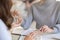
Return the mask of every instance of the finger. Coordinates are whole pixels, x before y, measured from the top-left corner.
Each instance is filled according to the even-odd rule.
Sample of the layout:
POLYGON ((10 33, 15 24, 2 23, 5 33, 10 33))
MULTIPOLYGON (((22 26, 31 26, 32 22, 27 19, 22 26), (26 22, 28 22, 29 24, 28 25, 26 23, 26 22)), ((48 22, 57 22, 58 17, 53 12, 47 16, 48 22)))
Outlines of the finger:
POLYGON ((43 27, 42 25, 42 31, 45 31, 43 30, 48 29, 48 26, 44 25, 43 27))
POLYGON ((18 19, 18 20, 17 24, 21 23, 22 19, 18 19))
POLYGON ((45 28, 44 32, 48 32, 47 28, 46 30, 45 28))
POLYGON ((46 28, 43 28, 43 32, 45 32, 46 28))
POLYGON ((34 32, 30 35, 32 36, 36 35, 36 32, 34 32))
POLYGON ((35 34, 32 32, 28 35, 27 36, 31 37, 35 34))
POLYGON ((42 28, 41 26, 40 31, 42 31, 43 27, 42 28))
POLYGON ((43 32, 44 32, 44 28, 45 30, 44 26, 42 26, 40 31, 43 32))
POLYGON ((37 33, 38 32, 32 32, 31 34, 30 32, 30 37, 34 38, 37 33))

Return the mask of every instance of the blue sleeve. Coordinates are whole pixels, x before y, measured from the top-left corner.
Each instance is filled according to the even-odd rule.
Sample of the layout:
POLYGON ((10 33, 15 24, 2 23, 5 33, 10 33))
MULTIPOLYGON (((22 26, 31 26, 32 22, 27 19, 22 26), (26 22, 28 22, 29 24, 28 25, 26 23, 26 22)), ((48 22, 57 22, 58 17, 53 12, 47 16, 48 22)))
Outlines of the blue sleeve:
POLYGON ((53 28, 54 30, 54 33, 59 33, 60 31, 60 12, 59 10, 58 15, 57 20, 58 18, 57 23, 53 28))
POLYGON ((30 8, 27 9, 28 13, 27 18, 23 20, 23 22, 21 26, 25 29, 28 29, 30 26, 33 20, 32 11, 30 8))
POLYGON ((7 28, 7 27, 1 19, 0 20, 0 40, 12 40, 11 34, 10 33, 7 28))

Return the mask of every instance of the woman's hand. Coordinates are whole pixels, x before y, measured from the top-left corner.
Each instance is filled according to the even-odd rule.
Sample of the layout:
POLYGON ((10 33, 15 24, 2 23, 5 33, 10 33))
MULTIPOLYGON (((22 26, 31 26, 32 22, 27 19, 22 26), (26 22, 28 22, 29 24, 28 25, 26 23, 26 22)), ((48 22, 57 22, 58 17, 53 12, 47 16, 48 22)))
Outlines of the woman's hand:
POLYGON ((53 32, 53 29, 50 28, 46 25, 45 25, 41 27, 40 30, 42 32, 47 32, 48 33, 53 32))
POLYGON ((24 40, 34 40, 33 36, 29 35, 25 37, 24 40))
POLYGON ((36 36, 37 32, 35 31, 31 33, 24 38, 24 40, 35 40, 34 37, 36 36))
POLYGON ((18 11, 15 10, 11 12, 11 14, 13 17, 18 16, 19 16, 19 15, 18 11))
POLYGON ((19 14, 18 11, 15 10, 12 14, 12 15, 14 19, 14 20, 11 26, 13 27, 11 28, 19 27, 22 23, 23 19, 22 18, 19 14))
POLYGON ((12 25, 13 29, 15 27, 19 27, 22 23, 22 18, 18 18, 17 20, 16 18, 16 22, 13 22, 12 25))
POLYGON ((38 35, 44 34, 43 33, 39 31, 41 30, 35 30, 37 31, 32 32, 23 39, 26 40, 35 40, 35 37, 38 35))

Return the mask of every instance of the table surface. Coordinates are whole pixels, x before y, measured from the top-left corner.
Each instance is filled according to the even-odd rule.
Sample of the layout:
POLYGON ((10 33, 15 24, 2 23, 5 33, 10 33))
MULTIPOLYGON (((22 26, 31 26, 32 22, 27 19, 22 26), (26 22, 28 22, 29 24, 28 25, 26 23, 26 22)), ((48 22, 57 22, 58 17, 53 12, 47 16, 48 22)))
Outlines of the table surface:
MULTIPOLYGON (((60 40, 60 33, 56 33, 58 34, 45 34, 40 36, 40 37, 38 35, 38 38, 40 38, 39 40, 49 40, 47 39, 52 40, 60 40)), ((22 40, 22 38, 25 38, 21 36, 25 36, 27 35, 16 34, 17 33, 13 33, 11 34, 20 36, 20 40, 22 40)))
MULTIPOLYGON (((24 36, 27 36, 24 34, 27 34, 35 30, 31 29, 25 30, 21 29, 17 29, 19 30, 14 30, 14 32, 12 32, 12 35, 24 36)), ((58 34, 45 34, 41 36, 43 40, 45 39, 46 40, 48 38, 49 39, 60 40, 60 33, 56 33, 58 34)))

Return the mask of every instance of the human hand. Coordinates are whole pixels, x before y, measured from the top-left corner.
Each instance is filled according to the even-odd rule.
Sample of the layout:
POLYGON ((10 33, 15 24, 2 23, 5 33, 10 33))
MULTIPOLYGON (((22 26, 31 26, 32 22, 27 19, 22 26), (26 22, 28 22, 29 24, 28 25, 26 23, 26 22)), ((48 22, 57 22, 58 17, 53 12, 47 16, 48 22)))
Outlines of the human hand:
POLYGON ((41 27, 40 30, 42 32, 47 32, 48 33, 53 32, 53 29, 50 28, 46 25, 45 25, 41 27))
POLYGON ((15 10, 11 12, 12 17, 19 16, 19 14, 17 10, 15 10))
POLYGON ((35 37, 38 35, 44 34, 38 30, 37 30, 33 32, 32 32, 23 39, 26 40, 35 40, 35 37))
POLYGON ((12 14, 12 15, 14 19, 13 23, 11 25, 12 28, 18 27, 22 24, 23 18, 19 15, 18 11, 15 10, 12 14))

